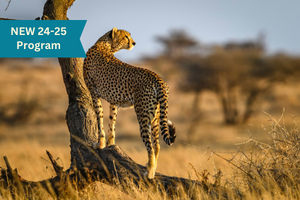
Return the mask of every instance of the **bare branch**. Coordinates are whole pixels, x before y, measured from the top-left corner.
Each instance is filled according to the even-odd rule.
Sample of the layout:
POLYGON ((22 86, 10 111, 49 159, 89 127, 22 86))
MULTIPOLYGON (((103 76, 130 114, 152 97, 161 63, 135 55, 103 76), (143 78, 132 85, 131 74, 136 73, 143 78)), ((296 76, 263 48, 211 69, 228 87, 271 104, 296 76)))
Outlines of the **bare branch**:
POLYGON ((11 0, 9 0, 8 3, 7 8, 6 6, 5 12, 7 10, 11 2, 11 0))

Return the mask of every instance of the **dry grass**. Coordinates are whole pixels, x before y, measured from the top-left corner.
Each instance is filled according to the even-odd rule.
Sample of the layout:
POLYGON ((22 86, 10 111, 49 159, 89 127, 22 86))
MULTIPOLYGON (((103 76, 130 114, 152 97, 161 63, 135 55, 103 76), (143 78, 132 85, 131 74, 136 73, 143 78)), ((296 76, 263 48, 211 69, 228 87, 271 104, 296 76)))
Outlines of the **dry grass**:
MULTIPOLYGON (((157 171, 166 175, 177 176, 194 179, 209 185, 214 184, 233 199, 275 199, 286 198, 295 199, 299 198, 298 157, 299 152, 298 137, 298 129, 295 118, 288 118, 283 122, 281 115, 280 107, 287 106, 287 113, 296 108, 299 96, 298 85, 284 86, 279 86, 274 90, 279 99, 268 103, 262 102, 260 110, 267 110, 274 118, 260 112, 246 125, 230 126, 223 125, 221 109, 214 94, 207 92, 201 96, 200 107, 204 117, 199 122, 192 139, 187 137, 187 130, 190 124, 191 104, 194 94, 182 94, 176 88, 177 77, 168 81, 171 93, 169 104, 169 118, 175 123, 178 134, 178 141, 171 147, 162 144, 157 171), (269 120, 270 124, 262 128, 260 124, 269 120), (276 121, 274 117, 281 119, 276 121)), ((38 99, 38 109, 23 123, 8 124, 0 121, 0 158, 7 156, 13 168, 18 168, 19 174, 26 179, 36 181, 55 176, 46 157, 46 150, 50 151, 55 157, 59 157, 58 163, 68 168, 70 162, 69 135, 64 118, 68 103, 66 94, 59 68, 51 63, 22 63, 0 63, 0 95, 0 107, 4 107, 10 104, 17 104, 21 93, 26 101, 38 99)), ((146 150, 139 136, 139 129, 133 109, 125 109, 118 112, 116 143, 136 162, 143 164, 147 162, 146 150)), ((149 191, 131 190, 127 193, 122 192, 118 186, 112 187, 98 183, 92 187, 97 187, 98 194, 90 187, 87 198, 94 199, 104 198, 109 199, 167 199, 165 194, 150 190, 149 191)), ((218 198, 218 190, 211 189, 211 193, 206 193, 197 189, 190 189, 189 194, 179 193, 175 199, 188 199, 192 196, 196 199, 207 199, 218 198)), ((104 113, 106 117, 108 110, 108 104, 104 102, 104 113)), ((79 198, 80 194, 75 193, 70 199, 79 198)), ((4 161, 0 159, 0 166, 5 166, 4 161)), ((106 128, 108 123, 108 117, 105 118, 106 128)), ((7 194, 0 198, 7 199, 7 194)), ((14 113, 13 107, 10 112, 14 113)))
POLYGON ((300 191, 299 193, 300 180, 299 176, 300 172, 300 148, 299 141, 300 141, 298 125, 295 117, 291 116, 294 124, 289 131, 285 125, 283 111, 282 116, 277 120, 273 118, 270 114, 265 113, 270 119, 270 123, 262 126, 266 136, 268 136, 268 140, 264 142, 257 140, 250 135, 250 137, 247 141, 237 144, 239 150, 227 158, 220 153, 212 151, 214 155, 224 159, 234 168, 232 176, 234 179, 228 181, 228 187, 232 187, 241 194, 245 198, 274 199, 299 199, 300 191))

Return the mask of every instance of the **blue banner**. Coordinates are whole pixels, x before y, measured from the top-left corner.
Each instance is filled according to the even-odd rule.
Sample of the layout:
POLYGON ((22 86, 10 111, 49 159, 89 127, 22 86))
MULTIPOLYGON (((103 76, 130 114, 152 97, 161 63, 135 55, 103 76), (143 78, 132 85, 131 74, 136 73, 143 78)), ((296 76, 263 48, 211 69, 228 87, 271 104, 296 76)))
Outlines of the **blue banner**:
POLYGON ((86 57, 85 53, 80 40, 81 35, 86 22, 86 20, 0 20, 0 25, 1 29, 0 34, 0 57, 11 58, 42 57, 46 58, 53 57, 86 57))

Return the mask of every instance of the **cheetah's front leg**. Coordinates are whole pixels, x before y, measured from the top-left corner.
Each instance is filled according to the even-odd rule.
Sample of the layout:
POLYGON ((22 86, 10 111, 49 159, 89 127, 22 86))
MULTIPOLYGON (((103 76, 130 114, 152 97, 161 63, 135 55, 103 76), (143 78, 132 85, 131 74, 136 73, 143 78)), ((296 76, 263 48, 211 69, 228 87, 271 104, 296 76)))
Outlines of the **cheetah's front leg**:
POLYGON ((110 109, 109 124, 108 137, 108 141, 107 146, 114 145, 115 143, 115 128, 117 113, 117 106, 110 104, 110 109))
POLYGON ((103 123, 103 108, 100 99, 101 98, 93 97, 93 93, 91 93, 93 101, 94 110, 95 110, 97 116, 98 130, 98 143, 94 143, 93 146, 94 149, 98 149, 98 148, 102 149, 106 147, 105 135, 103 123))

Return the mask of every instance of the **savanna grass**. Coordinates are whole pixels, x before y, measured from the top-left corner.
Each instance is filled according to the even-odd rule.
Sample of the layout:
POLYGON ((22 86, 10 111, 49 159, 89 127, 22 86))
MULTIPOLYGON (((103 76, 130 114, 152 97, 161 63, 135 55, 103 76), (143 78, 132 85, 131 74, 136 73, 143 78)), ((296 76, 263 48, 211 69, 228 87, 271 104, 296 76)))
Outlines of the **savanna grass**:
MULTIPOLYGON (((217 152, 211 151, 212 155, 218 156, 224 159, 232 166, 232 170, 229 176, 224 177, 221 170, 216 170, 216 174, 212 176, 206 169, 199 173, 191 163, 191 168, 196 175, 198 184, 193 185, 186 190, 183 186, 179 185, 173 188, 170 196, 170 191, 164 191, 158 184, 154 187, 141 186, 139 189, 130 178, 125 182, 119 182, 114 186, 109 186, 98 182, 89 186, 83 191, 78 192, 76 189, 70 189, 70 195, 65 199, 165 199, 300 199, 300 137, 296 117, 292 116, 293 124, 291 127, 286 127, 284 119, 284 111, 278 121, 266 112, 270 119, 268 124, 262 125, 262 129, 269 139, 268 141, 261 142, 251 136, 247 141, 237 144, 238 150, 229 157, 217 152)), ((42 192, 28 196, 25 195, 17 196, 12 195, 9 189, 0 188, 0 199, 53 199, 42 192)))
POLYGON ((285 124, 283 110, 281 117, 277 120, 267 113, 265 113, 270 119, 268 125, 262 125, 265 134, 267 134, 269 138, 269 142, 262 142, 258 141, 250 135, 250 139, 245 142, 237 144, 239 150, 230 159, 223 157, 220 153, 212 152, 216 155, 221 157, 233 166, 234 171, 233 174, 234 179, 229 180, 227 187, 233 187, 237 189, 235 191, 240 193, 242 199, 249 199, 253 198, 266 199, 280 199, 284 198, 293 199, 300 199, 300 194, 299 190, 300 184, 300 137, 297 122, 295 117, 291 116, 293 120, 293 126, 288 129, 285 124))

